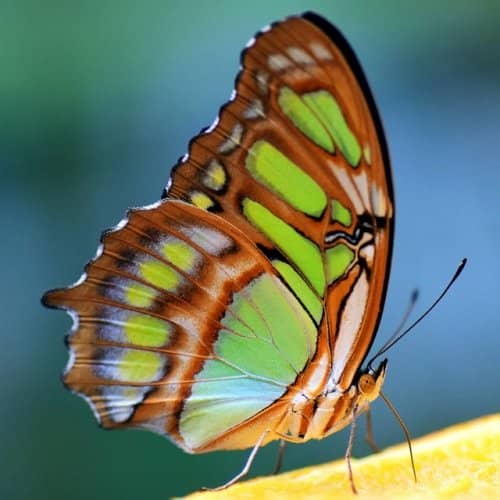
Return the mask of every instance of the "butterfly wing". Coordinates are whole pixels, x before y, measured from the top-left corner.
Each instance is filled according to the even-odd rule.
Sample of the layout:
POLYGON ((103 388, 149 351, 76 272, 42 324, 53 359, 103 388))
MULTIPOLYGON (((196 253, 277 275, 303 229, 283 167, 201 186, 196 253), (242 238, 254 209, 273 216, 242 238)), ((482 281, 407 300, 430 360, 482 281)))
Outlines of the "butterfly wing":
POLYGON ((242 55, 242 66, 231 101, 223 107, 214 125, 192 140, 188 153, 175 168, 166 196, 182 199, 220 215, 238 227, 254 241, 268 258, 317 324, 328 335, 335 382, 342 391, 349 387, 375 336, 383 306, 389 274, 393 232, 393 192, 388 152, 380 119, 366 79, 354 53, 342 35, 329 23, 319 16, 308 13, 273 25, 256 36, 242 55))
MULTIPOLYGON (((126 221, 116 229, 105 234, 99 255, 88 265, 82 280, 73 287, 49 292, 44 299, 46 305, 67 309, 75 316, 74 328, 68 339, 71 355, 64 380, 71 389, 86 398, 105 427, 133 426, 144 427, 168 435, 188 451, 198 450, 220 435, 268 407, 284 393, 315 352, 316 328, 296 299, 281 282, 270 264, 241 232, 219 217, 182 202, 167 201, 152 209, 131 211, 126 221)), ((249 443, 240 443, 240 447, 251 446, 256 438, 252 435, 249 443)))
POLYGON ((232 100, 222 108, 216 123, 191 141, 188 153, 176 167, 163 201, 147 209, 133 210, 116 229, 105 234, 99 251, 76 286, 46 293, 44 304, 70 311, 75 321, 68 340, 71 355, 65 376, 66 385, 89 401, 99 421, 106 427, 142 427, 164 434, 188 451, 249 447, 255 443, 264 429, 277 427, 288 410, 285 395, 316 357, 325 356, 339 388, 348 388, 374 337, 385 294, 392 241, 392 190, 387 152, 376 109, 356 59, 339 33, 320 17, 310 14, 285 20, 258 34, 242 55, 242 66, 232 100))

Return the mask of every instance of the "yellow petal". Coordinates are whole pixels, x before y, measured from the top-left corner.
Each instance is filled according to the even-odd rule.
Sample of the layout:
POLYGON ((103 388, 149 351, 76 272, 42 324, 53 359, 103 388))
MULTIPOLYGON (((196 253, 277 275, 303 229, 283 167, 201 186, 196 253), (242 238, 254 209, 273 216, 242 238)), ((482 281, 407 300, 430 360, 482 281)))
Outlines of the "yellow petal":
POLYGON ((413 447, 418 478, 418 483, 414 482, 406 443, 391 447, 380 453, 352 461, 356 485, 359 493, 357 497, 352 494, 347 476, 345 460, 341 460, 328 464, 310 467, 282 474, 239 483, 223 491, 215 492, 196 493, 188 497, 192 500, 227 499, 319 499, 394 498, 401 499, 500 498, 500 414, 487 416, 439 431, 413 441, 413 447))

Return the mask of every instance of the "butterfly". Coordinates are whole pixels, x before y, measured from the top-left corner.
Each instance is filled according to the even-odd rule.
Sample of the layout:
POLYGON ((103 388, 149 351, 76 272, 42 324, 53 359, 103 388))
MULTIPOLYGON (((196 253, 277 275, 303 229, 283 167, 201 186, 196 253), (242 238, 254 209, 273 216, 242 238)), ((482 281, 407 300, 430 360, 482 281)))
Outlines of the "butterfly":
POLYGON ((150 206, 131 210, 117 226, 103 234, 97 254, 75 285, 47 292, 42 299, 46 306, 66 310, 73 317, 73 328, 67 337, 69 360, 64 375, 64 384, 87 401, 101 425, 107 428, 143 428, 159 433, 189 453, 251 448, 255 451, 274 439, 297 442, 323 438, 349 425, 379 395, 386 371, 385 359, 377 368, 362 367, 375 336, 383 308, 389 275, 394 227, 394 201, 389 156, 379 115, 362 69, 354 53, 340 32, 321 16, 310 12, 276 23, 258 33, 244 49, 234 92, 213 124, 191 140, 187 154, 179 160, 160 201, 150 206))

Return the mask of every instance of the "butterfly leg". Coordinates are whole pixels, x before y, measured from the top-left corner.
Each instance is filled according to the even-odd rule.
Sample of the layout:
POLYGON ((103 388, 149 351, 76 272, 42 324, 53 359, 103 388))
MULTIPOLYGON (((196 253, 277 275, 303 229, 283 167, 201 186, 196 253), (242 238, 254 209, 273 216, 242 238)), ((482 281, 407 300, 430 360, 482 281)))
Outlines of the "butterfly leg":
POLYGON ((410 434, 406 425, 399 414, 399 413, 394 406, 381 390, 380 395, 386 404, 397 420, 403 431, 407 441, 408 445, 411 463, 414 479, 417 483, 417 477, 412 447, 411 442, 411 438, 410 434))
POLYGON ((280 472, 283 461, 286 442, 284 439, 280 439, 278 454, 276 464, 274 469, 273 474, 277 474, 280 472))
POLYGON ((263 442, 266 436, 269 434, 270 430, 266 430, 260 437, 251 452, 243 468, 240 472, 227 482, 222 485, 218 487, 212 488, 202 488, 202 490, 209 491, 218 491, 223 490, 234 484, 247 475, 249 471, 257 453, 263 442))
POLYGON ((371 413, 370 408, 368 408, 366 412, 366 430, 365 439, 367 443, 370 447, 374 453, 376 453, 380 451, 380 449, 377 445, 374 439, 373 432, 371 413))
POLYGON ((351 458, 352 450, 354 442, 355 432, 356 427, 357 409, 357 405, 353 410, 350 430, 348 444, 345 454, 345 458, 348 470, 349 479, 352 491, 355 494, 357 494, 357 490, 355 486, 352 469, 351 458))

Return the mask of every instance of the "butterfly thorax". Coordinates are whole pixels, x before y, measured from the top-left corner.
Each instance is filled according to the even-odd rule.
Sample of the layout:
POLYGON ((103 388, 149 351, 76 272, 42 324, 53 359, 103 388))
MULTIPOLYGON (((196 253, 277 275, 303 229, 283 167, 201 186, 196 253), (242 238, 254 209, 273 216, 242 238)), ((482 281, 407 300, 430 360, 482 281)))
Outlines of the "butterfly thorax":
POLYGON ((370 403, 378 397, 385 378, 386 368, 386 360, 384 360, 376 370, 369 368, 359 371, 353 382, 347 390, 342 390, 330 374, 320 392, 314 396, 314 391, 319 388, 313 386, 317 379, 320 363, 310 371, 308 382, 299 391, 296 386, 297 392, 290 404, 289 410, 278 431, 279 435, 284 439, 295 442, 303 442, 313 439, 321 439, 349 425, 355 417, 367 410, 370 403))

